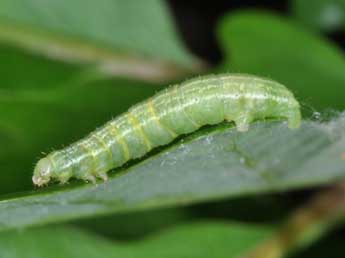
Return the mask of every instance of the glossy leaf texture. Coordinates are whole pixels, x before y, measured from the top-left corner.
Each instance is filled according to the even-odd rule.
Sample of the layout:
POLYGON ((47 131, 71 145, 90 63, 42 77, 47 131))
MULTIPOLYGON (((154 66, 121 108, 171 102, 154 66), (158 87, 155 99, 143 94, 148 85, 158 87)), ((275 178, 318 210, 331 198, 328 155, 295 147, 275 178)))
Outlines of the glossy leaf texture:
POLYGON ((112 173, 109 181, 95 185, 82 183, 51 187, 7 199, 0 202, 0 221, 0 229, 12 228, 101 214, 145 209, 157 207, 188 204, 208 200, 227 198, 258 193, 283 191, 333 182, 345 177, 344 158, 345 139, 344 134, 345 122, 344 115, 340 115, 338 118, 327 123, 311 122, 305 121, 299 130, 289 130, 285 123, 273 122, 259 122, 254 124, 248 132, 241 133, 227 125, 199 132, 187 139, 183 139, 162 151, 126 168, 119 169, 112 173))

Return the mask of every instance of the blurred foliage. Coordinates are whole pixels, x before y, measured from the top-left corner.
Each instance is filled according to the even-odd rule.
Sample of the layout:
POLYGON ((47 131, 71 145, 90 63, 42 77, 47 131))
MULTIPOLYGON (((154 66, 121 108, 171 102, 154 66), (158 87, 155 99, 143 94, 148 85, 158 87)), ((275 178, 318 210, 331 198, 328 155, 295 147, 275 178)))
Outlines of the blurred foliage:
POLYGON ((314 258, 322 258, 326 257, 337 258, 342 258, 344 254, 343 253, 343 238, 340 232, 338 232, 339 234, 338 235, 334 234, 323 239, 318 245, 314 245, 299 253, 292 256, 290 257, 299 258, 311 257, 314 258))
MULTIPOLYGON (((109 48, 114 51, 139 55, 165 60, 185 66, 191 66, 196 61, 188 51, 184 48, 174 27, 166 6, 163 1, 157 0, 150 0, 140 3, 136 1, 106 0, 97 1, 89 0, 80 1, 80 0, 59 1, 51 0, 22 0, 18 1, 6 0, 0 1, 0 19, 3 27, 8 26, 15 30, 20 25, 24 26, 33 36, 42 31, 43 35, 47 37, 58 35, 61 41, 66 41, 71 38, 77 41, 79 39, 83 42, 89 42, 101 48, 109 48)), ((0 28, 0 39, 5 42, 10 39, 4 37, 0 28)), ((15 42, 11 41, 14 44, 18 43, 19 39, 15 42)), ((28 35, 24 34, 23 37, 28 35)))
POLYGON ((25 257, 29 258, 64 257, 74 258, 83 257, 97 258, 100 257, 112 257, 116 258, 137 257, 149 258, 160 257, 174 258, 179 257, 197 257, 201 258, 205 257, 236 257, 256 245, 259 241, 268 237, 272 231, 268 228, 252 225, 243 225, 234 223, 206 222, 203 223, 180 226, 172 230, 166 231, 137 242, 129 243, 121 243, 111 242, 101 238, 73 228, 59 227, 61 228, 40 228, 28 231, 4 233, 0 234, 0 255, 4 258, 20 258, 25 257))
MULTIPOLYGON (((34 189, 31 182, 32 168, 41 154, 67 145, 124 111, 133 104, 152 95, 169 84, 200 73, 205 67, 182 44, 165 1, 77 0, 66 1, 44 0, 2 0, 0 4, 0 67, 1 71, 0 108, 0 194, 0 229, 21 228, 0 233, 0 257, 7 257, 223 257, 236 257, 246 252, 271 235, 294 206, 303 205, 303 198, 289 199, 290 193, 282 193, 296 188, 303 189, 337 182, 345 176, 343 154, 345 147, 344 128, 345 64, 343 51, 323 35, 323 31, 344 30, 344 0, 291 1, 291 17, 256 10, 233 12, 229 9, 216 28, 224 57, 220 65, 203 72, 234 72, 251 73, 277 80, 288 86, 301 102, 306 119, 313 115, 318 120, 313 122, 306 120, 301 130, 291 131, 280 121, 259 121, 245 134, 239 133, 228 124, 205 128, 188 137, 183 137, 170 145, 154 151, 142 160, 134 161, 112 173, 108 184, 87 185, 82 182, 73 182, 66 186, 52 185, 45 189, 34 189), (71 220, 73 227, 61 223, 53 227, 20 229, 24 226, 71 220), (237 198, 247 194, 247 200, 240 199, 215 203, 221 199, 237 198), (267 193, 282 194, 277 200, 267 193), (208 205, 193 204, 208 200, 208 205), (333 111, 327 115, 323 112, 327 108, 333 111), (192 209, 181 207, 193 203, 192 209), (210 216, 217 222, 206 222, 210 216), (263 226, 253 225, 253 221, 260 222, 263 226), (329 115, 328 122, 319 121, 329 115), (154 212, 153 207, 163 207, 154 212), (75 220, 85 216, 95 217, 75 220), (176 206, 169 209, 162 209, 167 206, 176 206)), ((335 235, 304 251, 300 257, 336 257, 342 239, 335 235)))
POLYGON ((193 213, 191 209, 183 209, 176 207, 178 208, 159 209, 140 211, 125 213, 113 214, 105 216, 94 217, 72 221, 68 224, 75 226, 82 227, 99 235, 105 236, 109 238, 114 238, 121 241, 135 241, 144 238, 146 235, 151 234, 182 224, 186 224, 191 221, 195 221, 196 217, 193 213))
POLYGON ((328 32, 338 30, 344 30, 345 26, 345 0, 316 0, 312 1, 304 0, 291 0, 291 6, 292 14, 296 17, 298 21, 310 28, 317 31, 319 30, 328 32))

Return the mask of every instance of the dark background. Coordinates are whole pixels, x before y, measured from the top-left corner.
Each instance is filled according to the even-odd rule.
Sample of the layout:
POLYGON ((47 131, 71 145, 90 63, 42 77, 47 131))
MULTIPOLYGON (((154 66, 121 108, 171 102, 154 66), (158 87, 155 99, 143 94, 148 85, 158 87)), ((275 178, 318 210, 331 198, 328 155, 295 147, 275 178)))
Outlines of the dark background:
MULTIPOLYGON (((235 11, 241 9, 261 9, 278 13, 282 16, 290 16, 290 8, 289 1, 285 0, 224 0, 205 1, 193 0, 188 1, 178 0, 167 0, 168 4, 174 16, 176 25, 186 45, 191 51, 191 52, 212 64, 219 63, 222 57, 217 42, 215 34, 215 30, 217 23, 222 16, 230 11, 235 11)), ((345 44, 345 33, 338 31, 333 31, 325 35, 344 50, 345 44)))

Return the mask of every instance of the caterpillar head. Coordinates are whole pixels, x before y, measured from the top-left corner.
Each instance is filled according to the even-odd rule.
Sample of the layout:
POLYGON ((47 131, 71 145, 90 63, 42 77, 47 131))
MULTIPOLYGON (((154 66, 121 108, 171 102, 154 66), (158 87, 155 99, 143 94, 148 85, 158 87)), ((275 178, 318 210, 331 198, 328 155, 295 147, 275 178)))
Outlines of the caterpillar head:
POLYGON ((53 165, 49 158, 43 158, 41 159, 40 159, 36 165, 34 170, 34 174, 32 178, 34 184, 38 186, 41 186, 47 184, 51 179, 53 171, 53 165))

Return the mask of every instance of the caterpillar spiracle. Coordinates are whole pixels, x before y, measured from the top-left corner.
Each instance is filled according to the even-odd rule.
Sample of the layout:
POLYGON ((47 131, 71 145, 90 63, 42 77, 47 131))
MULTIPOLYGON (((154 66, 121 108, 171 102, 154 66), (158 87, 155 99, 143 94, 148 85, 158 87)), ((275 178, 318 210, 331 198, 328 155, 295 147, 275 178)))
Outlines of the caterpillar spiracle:
POLYGON ((267 79, 251 75, 235 74, 220 74, 195 78, 163 90, 152 97, 131 107, 128 111, 113 119, 84 138, 61 150, 55 151, 40 160, 34 169, 33 184, 40 186, 46 184, 53 179, 65 183, 72 177, 88 181, 95 182, 97 177, 107 181, 107 171, 125 164, 128 160, 141 157, 154 148, 158 146, 167 144, 180 135, 190 133, 207 124, 216 124, 225 120, 234 122, 239 131, 248 131, 249 123, 256 119, 271 117, 287 118, 289 128, 296 128, 300 126, 301 119, 300 106, 290 91, 280 83, 267 79))

